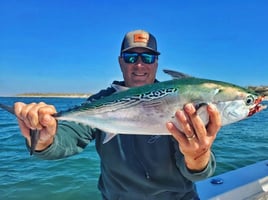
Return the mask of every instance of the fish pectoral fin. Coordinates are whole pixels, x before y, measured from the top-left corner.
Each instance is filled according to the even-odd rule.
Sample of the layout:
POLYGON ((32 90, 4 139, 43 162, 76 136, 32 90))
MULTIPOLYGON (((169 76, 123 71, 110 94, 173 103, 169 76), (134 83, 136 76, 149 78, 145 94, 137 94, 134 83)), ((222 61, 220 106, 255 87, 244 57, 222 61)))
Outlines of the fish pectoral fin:
POLYGON ((105 137, 103 141, 103 145, 104 144, 108 142, 114 137, 118 134, 110 133, 106 133, 105 137))

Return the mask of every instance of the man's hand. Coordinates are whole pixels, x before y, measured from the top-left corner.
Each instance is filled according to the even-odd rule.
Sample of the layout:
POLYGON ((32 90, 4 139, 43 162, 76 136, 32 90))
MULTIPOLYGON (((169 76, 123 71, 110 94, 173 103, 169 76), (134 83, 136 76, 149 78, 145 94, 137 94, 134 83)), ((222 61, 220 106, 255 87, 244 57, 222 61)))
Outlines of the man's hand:
POLYGON ((197 115, 195 107, 191 104, 186 104, 183 111, 179 109, 175 115, 182 128, 181 132, 173 123, 169 122, 166 124, 167 128, 176 140, 178 141, 180 150, 184 155, 186 165, 189 170, 196 171, 200 171, 204 169, 207 165, 210 159, 211 147, 221 126, 221 120, 220 115, 215 106, 211 104, 207 106, 207 111, 209 115, 209 122, 206 127, 198 115, 197 115))
POLYGON ((56 113, 56 110, 54 106, 48 105, 42 102, 37 104, 36 103, 26 104, 19 102, 18 102, 14 104, 14 110, 18 120, 19 126, 21 130, 22 134, 27 140, 29 145, 31 146, 30 131, 30 129, 34 130, 36 129, 40 131, 40 137, 35 150, 41 151, 48 147, 53 142, 54 136, 56 133, 57 126, 57 122, 55 118, 51 116, 52 114, 56 113))

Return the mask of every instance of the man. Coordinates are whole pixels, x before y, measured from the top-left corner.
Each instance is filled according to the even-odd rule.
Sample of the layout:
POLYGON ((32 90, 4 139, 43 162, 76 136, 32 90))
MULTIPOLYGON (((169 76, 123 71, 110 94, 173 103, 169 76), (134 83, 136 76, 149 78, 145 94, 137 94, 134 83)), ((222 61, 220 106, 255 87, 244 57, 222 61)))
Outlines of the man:
MULTIPOLYGON (((95 140, 97 150, 101 160, 101 173, 98 186, 102 194, 103 199, 107 199, 111 200, 116 199, 138 200, 145 199, 163 199, 167 200, 178 199, 198 199, 195 188, 194 181, 206 178, 214 173, 215 167, 215 159, 211 150, 212 145, 220 128, 221 122, 219 114, 213 105, 209 105, 207 109, 210 117, 210 121, 206 127, 196 113, 195 107, 191 104, 185 105, 184 110, 178 110, 175 114, 176 118, 182 127, 183 133, 171 122, 163 122, 172 136, 156 136, 130 135, 118 135, 106 144, 103 145, 104 133, 100 130, 71 122, 56 121, 51 115, 57 111, 53 106, 42 103, 34 103, 26 105, 22 103, 15 103, 15 110, 22 133, 27 140, 28 145, 31 145, 29 133, 29 129, 40 129, 40 138, 37 144, 34 155, 44 159, 56 159, 66 157, 81 152, 91 140, 95 140)), ((151 34, 142 30, 136 30, 126 34, 123 40, 119 58, 119 62, 124 79, 122 82, 116 81, 113 83, 128 87, 134 87, 157 82, 156 75, 158 64, 158 57, 160 54, 157 50, 157 45, 155 37, 151 34)), ((88 100, 93 101, 105 96, 110 95, 116 91, 112 88, 108 88, 90 97, 88 100)))

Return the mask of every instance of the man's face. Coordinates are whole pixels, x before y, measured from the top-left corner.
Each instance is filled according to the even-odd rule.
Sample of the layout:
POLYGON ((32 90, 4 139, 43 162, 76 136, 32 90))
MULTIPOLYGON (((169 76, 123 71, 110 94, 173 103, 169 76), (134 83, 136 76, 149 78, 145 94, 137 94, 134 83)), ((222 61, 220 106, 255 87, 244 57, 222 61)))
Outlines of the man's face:
MULTIPOLYGON (((121 70, 123 74, 124 80, 127 87, 132 87, 141 86, 154 83, 156 75, 156 73, 158 65, 158 59, 156 58, 154 63, 150 64, 144 63, 141 58, 141 56, 139 56, 137 61, 133 63, 126 63, 123 58, 119 55, 119 62, 121 70)), ((146 53, 151 54, 153 53, 144 48, 134 48, 128 51, 130 53, 146 53)))

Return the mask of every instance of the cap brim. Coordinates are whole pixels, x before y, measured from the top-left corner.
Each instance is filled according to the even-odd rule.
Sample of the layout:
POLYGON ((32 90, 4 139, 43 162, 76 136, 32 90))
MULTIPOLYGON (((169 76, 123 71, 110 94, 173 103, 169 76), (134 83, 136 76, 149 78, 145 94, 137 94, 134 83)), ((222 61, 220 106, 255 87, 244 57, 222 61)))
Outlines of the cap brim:
POLYGON ((121 51, 121 53, 128 51, 135 48, 142 48, 150 50, 152 52, 157 55, 160 55, 160 52, 159 52, 147 47, 128 47, 130 48, 126 48, 121 51))

